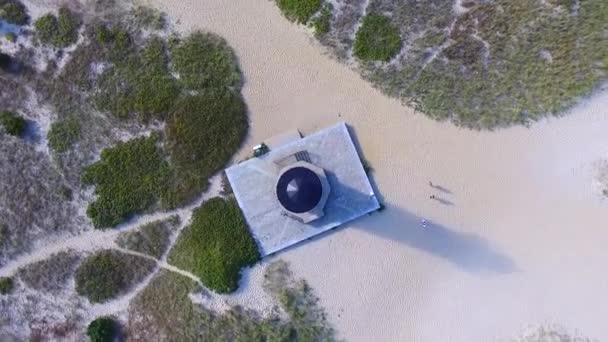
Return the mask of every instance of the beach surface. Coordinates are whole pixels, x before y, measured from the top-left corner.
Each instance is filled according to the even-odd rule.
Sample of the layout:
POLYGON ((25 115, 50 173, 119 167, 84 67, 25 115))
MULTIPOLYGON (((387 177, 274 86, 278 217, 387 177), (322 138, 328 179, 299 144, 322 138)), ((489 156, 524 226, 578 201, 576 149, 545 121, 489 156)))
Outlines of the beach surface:
MULTIPOLYGON (((530 126, 480 132, 458 128, 448 123, 437 123, 375 90, 347 66, 331 59, 304 28, 284 20, 272 0, 153 0, 149 3, 167 12, 184 32, 200 29, 212 31, 226 38, 237 54, 245 77, 243 93, 248 106, 252 129, 240 156, 249 154, 252 147, 267 138, 297 128, 305 135, 344 120, 351 126, 365 160, 373 167, 373 180, 387 210, 357 221, 273 257, 286 259, 297 276, 305 278, 316 291, 340 337, 352 341, 503 341, 520 334, 527 326, 554 324, 599 340, 608 339, 608 271, 608 199, 601 194, 598 169, 608 157, 608 90, 599 91, 565 117, 547 119, 530 126)), ((259 268, 245 279, 261 279, 259 268)), ((254 281, 245 281, 244 287, 257 286, 254 281)))

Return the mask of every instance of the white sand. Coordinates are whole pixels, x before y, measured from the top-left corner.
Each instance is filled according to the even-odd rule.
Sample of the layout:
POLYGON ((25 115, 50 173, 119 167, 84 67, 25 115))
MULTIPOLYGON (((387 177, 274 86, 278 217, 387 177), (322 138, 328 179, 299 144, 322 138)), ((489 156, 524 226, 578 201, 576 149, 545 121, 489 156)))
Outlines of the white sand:
POLYGON ((181 23, 181 30, 208 29, 225 37, 237 52, 246 78, 244 93, 250 111, 251 135, 242 154, 263 139, 297 127, 306 134, 344 119, 353 126, 367 158, 375 169, 375 178, 388 210, 279 255, 290 261, 297 276, 304 276, 317 291, 342 337, 352 341, 487 341, 511 337, 530 324, 551 322, 599 339, 608 339, 608 295, 608 247, 608 203, 600 197, 593 165, 608 155, 608 93, 599 94, 566 118, 545 120, 529 129, 520 127, 492 132, 475 132, 432 121, 374 90, 354 72, 327 57, 305 30, 284 20, 271 0, 152 0, 181 23), (429 180, 450 190, 452 195, 429 188, 429 180), (447 205, 428 199, 432 193, 454 204, 447 205), (425 231, 419 223, 422 216, 432 222, 425 231))

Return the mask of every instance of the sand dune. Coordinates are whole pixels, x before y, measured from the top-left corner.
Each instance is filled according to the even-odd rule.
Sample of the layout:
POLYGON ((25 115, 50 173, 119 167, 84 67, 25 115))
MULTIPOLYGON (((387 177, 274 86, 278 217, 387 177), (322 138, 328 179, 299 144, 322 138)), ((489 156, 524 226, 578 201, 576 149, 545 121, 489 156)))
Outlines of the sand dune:
POLYGON ((608 295, 608 249, 608 205, 595 181, 598 162, 608 156, 608 92, 600 92, 564 118, 545 120, 529 128, 517 127, 491 132, 479 132, 456 128, 449 124, 434 122, 376 91, 349 68, 330 59, 303 29, 284 20, 271 0, 193 0, 171 1, 153 0, 154 4, 181 21, 181 30, 208 29, 224 36, 236 50, 246 79, 244 94, 250 111, 251 133, 243 154, 261 140, 293 128, 309 133, 343 119, 352 125, 364 155, 374 168, 374 179, 388 209, 279 255, 290 261, 296 274, 306 278, 318 292, 341 336, 350 341, 486 341, 511 337, 528 325, 552 322, 599 339, 608 339, 608 295), (430 222, 426 230, 419 225, 422 217, 430 222), (441 200, 428 199, 432 193, 441 200), (439 187, 429 187, 429 180, 439 187))

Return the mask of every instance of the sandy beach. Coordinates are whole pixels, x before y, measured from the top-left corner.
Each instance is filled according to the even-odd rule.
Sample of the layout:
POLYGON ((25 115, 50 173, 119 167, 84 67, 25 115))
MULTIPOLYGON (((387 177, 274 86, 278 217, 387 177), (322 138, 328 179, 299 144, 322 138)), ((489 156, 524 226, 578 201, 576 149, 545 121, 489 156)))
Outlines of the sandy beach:
POLYGON ((171 1, 155 0, 151 2, 179 21, 178 28, 186 32, 200 28, 221 34, 236 51, 245 77, 244 95, 249 108, 251 131, 242 155, 264 139, 297 127, 305 134, 344 120, 353 128, 365 159, 372 165, 374 181, 387 209, 276 256, 290 262, 296 276, 306 278, 317 292, 340 336, 349 341, 505 341, 531 325, 555 324, 593 338, 608 339, 608 296, 604 295, 608 289, 608 250, 608 199, 603 197, 597 179, 597 166, 608 157, 608 91, 600 91, 565 117, 548 119, 526 128, 517 127, 490 132, 473 131, 435 122, 375 90, 348 67, 331 59, 305 29, 285 21, 272 1, 237 0, 171 1), (420 224, 422 218, 430 222, 425 229, 420 224))

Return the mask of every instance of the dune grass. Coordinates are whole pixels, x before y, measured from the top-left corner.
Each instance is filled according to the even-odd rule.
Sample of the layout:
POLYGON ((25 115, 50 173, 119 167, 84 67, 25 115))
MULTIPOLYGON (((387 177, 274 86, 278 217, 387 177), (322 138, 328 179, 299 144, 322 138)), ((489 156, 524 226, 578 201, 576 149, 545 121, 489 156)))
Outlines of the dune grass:
POLYGON ((51 13, 44 15, 36 20, 34 23, 35 32, 36 36, 41 43, 48 45, 52 45, 59 48, 63 48, 76 43, 78 36, 78 31, 81 26, 81 20, 78 15, 65 6, 59 8, 57 17, 51 13))
POLYGON ((322 0, 276 0, 277 5, 282 12, 286 18, 292 21, 303 24, 307 23, 312 16, 320 9, 323 2, 322 0))
POLYGON ((0 19, 4 20, 9 23, 17 25, 27 25, 30 19, 26 8, 21 1, 17 0, 0 0, 0 19))
POLYGON ((401 48, 402 44, 398 30, 391 22, 389 18, 378 14, 368 14, 363 19, 362 24, 356 34, 353 47, 354 55, 358 58, 364 61, 388 61, 396 55, 401 48))
POLYGON ((65 152, 69 149, 76 143, 80 136, 81 129, 79 121, 73 117, 65 120, 54 122, 52 124, 47 137, 50 148, 56 152, 61 153, 65 152))
POLYGON ((143 137, 120 143, 113 147, 103 150, 101 154, 101 160, 87 167, 82 176, 82 183, 89 185, 95 185, 95 192, 97 199, 88 206, 87 213, 96 228, 103 228, 114 227, 135 214, 139 214, 151 209, 159 200, 166 189, 166 183, 170 173, 170 168, 158 144, 160 138, 157 133, 149 137, 143 137))
POLYGON ((9 135, 20 137, 25 133, 27 126, 26 120, 17 114, 7 111, 2 111, 0 114, 0 124, 9 135))
POLYGON ((255 264, 260 258, 256 243, 248 230, 244 217, 235 201, 218 198, 213 198, 194 211, 191 224, 183 230, 170 253, 168 259, 171 264, 193 273, 200 278, 202 283, 207 287, 218 293, 230 293, 237 289, 242 268, 255 264))
POLYGON ((171 231, 179 222, 179 216, 174 216, 168 219, 160 221, 156 221, 142 226, 134 231, 124 232, 119 235, 116 242, 120 247, 142 253, 160 259, 169 246, 170 241, 171 231))
POLYGON ((8 277, 0 277, 0 295, 5 295, 9 294, 13 291, 14 287, 14 283, 12 278, 8 277))
POLYGON ((18 275, 25 285, 35 290, 53 293, 57 293, 66 288, 74 273, 80 259, 79 255, 70 251, 63 251, 52 255, 46 259, 30 264, 18 270, 18 275))
POLYGON ((139 282, 155 268, 155 262, 141 257, 127 254, 112 250, 102 250, 86 258, 78 268, 75 275, 76 288, 76 292, 80 295, 88 298, 91 303, 102 303, 107 301, 127 292, 133 286, 139 282))
POLYGON ((314 30, 315 36, 319 38, 320 37, 326 34, 330 31, 331 20, 332 16, 333 6, 331 3, 325 3, 322 8, 319 15, 312 19, 311 24, 314 30))

